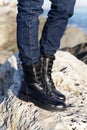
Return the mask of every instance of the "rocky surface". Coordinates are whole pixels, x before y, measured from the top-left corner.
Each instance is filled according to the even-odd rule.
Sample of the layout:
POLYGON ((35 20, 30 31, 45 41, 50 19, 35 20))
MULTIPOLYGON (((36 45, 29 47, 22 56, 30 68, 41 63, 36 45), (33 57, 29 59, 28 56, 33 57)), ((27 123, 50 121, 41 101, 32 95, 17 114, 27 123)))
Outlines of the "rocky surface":
POLYGON ((14 42, 16 45, 16 9, 14 8, 9 8, 8 6, 6 7, 1 7, 0 10, 0 48, 3 48, 3 50, 6 46, 7 44, 7 49, 9 45, 9 49, 12 44, 14 47, 14 42))
POLYGON ((8 5, 14 7, 12 6, 16 6, 17 2, 17 0, 0 0, 0 6, 7 6, 8 5))
POLYGON ((74 55, 75 56, 86 64, 87 64, 87 43, 84 43, 77 45, 73 47, 68 47, 62 48, 59 50, 67 51, 74 55))
POLYGON ((0 63, 4 63, 6 59, 14 53, 16 49, 14 48, 17 48, 16 43, 16 16, 15 18, 16 14, 16 9, 14 8, 9 8, 8 6, 6 7, 0 7, 0 63))
POLYGON ((11 57, 1 66, 0 71, 0 122, 0 130, 87 130, 87 65, 80 61, 69 53, 68 52, 58 51, 56 54, 56 59, 54 63, 53 72, 52 74, 56 87, 65 94, 67 99, 66 102, 67 105, 72 104, 68 107, 66 111, 62 112, 52 112, 44 110, 34 105, 33 103, 24 101, 19 99, 18 96, 23 78, 23 74, 20 59, 18 58, 18 54, 16 54, 11 57))
POLYGON ((71 47, 73 47, 81 43, 83 43, 87 42, 87 34, 86 34, 79 28, 72 26, 67 27, 67 30, 66 30, 64 35, 62 39, 61 40, 61 44, 60 48, 71 47))

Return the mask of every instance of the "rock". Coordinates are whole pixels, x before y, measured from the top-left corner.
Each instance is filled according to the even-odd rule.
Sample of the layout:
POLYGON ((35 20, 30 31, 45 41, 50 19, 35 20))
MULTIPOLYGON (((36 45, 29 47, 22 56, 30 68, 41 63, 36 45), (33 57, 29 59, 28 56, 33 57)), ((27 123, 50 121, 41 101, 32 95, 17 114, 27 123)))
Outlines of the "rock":
POLYGON ((0 0, 0 6, 4 6, 9 5, 13 7, 14 6, 16 6, 17 2, 17 0, 0 0))
POLYGON ((56 59, 54 63, 53 72, 52 74, 56 87, 65 94, 67 99, 66 103, 68 107, 66 111, 60 112, 52 112, 44 110, 34 105, 33 103, 24 101, 19 99, 18 96, 23 79, 23 74, 21 64, 21 62, 18 56, 18 54, 16 54, 11 57, 1 66, 0 71, 0 122, 0 130, 81 130, 86 130, 87 128, 87 65, 80 61, 75 57, 69 53, 68 52, 58 51, 56 54, 56 59))
POLYGON ((3 64, 9 56, 10 56, 16 51, 17 51, 16 36, 16 9, 8 7, 0 7, 0 64, 3 64))
POLYGON ((61 43, 60 48, 69 47, 73 47, 81 43, 83 43, 87 42, 87 34, 85 33, 80 29, 76 27, 70 26, 68 27, 67 28, 62 39, 61 38, 61 43))
POLYGON ((1 7, 0 10, 0 40, 1 38, 0 43, 0 48, 4 48, 4 45, 6 47, 7 45, 7 48, 11 46, 9 45, 13 45, 14 47, 14 42, 16 45, 16 16, 15 18, 16 14, 16 9, 12 9, 8 7, 1 7))
POLYGON ((0 51, 0 63, 3 64, 8 58, 9 57, 14 53, 12 51, 8 51, 4 50, 6 51, 0 51))
POLYGON ((79 44, 71 48, 72 47, 66 47, 59 50, 65 51, 68 51, 69 52, 75 56, 82 61, 87 64, 87 43, 81 43, 83 44, 79 44))

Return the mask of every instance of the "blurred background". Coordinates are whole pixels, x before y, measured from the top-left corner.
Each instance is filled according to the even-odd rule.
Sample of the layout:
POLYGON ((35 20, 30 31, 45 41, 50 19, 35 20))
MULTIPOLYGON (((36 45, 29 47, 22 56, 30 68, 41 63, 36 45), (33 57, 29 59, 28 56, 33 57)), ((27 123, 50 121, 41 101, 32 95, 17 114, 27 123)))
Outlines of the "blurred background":
MULTIPOLYGON (((87 42, 86 44, 87 40, 87 0, 77 0, 75 7, 74 13, 73 17, 69 19, 69 24, 68 22, 67 28, 62 39, 61 40, 61 44, 60 49, 66 51, 68 51, 76 56, 81 58, 84 59, 85 63, 87 63, 87 42)), ((6 59, 12 55, 14 53, 18 51, 17 49, 16 34, 16 23, 17 5, 17 0, 0 0, 0 64, 4 63, 6 59)), ((44 6, 43 4, 44 12, 40 17, 39 34, 39 39, 40 39, 43 26, 44 26, 47 16, 47 14, 50 8, 50 4, 49 0, 44 0, 44 6)))
MULTIPOLYGON (((76 26, 80 28, 87 33, 87 21, 86 23, 87 19, 87 0, 82 0, 84 1, 80 0, 77 0, 76 3, 75 7, 74 16, 69 20, 69 24, 72 25, 76 26)), ((43 7, 44 7, 45 10, 43 15, 45 15, 46 17, 48 10, 49 8, 50 10, 50 4, 49 0, 46 0, 43 7)))

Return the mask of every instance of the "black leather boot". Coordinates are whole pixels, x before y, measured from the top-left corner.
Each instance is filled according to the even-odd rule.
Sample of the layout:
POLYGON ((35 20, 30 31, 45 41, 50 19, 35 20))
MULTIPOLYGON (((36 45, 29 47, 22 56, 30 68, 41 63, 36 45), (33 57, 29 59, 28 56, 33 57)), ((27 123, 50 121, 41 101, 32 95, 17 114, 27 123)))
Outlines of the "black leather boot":
POLYGON ((50 110, 65 110, 66 106, 64 102, 61 101, 56 98, 54 97, 56 96, 51 95, 47 92, 44 90, 46 90, 44 85, 42 84, 43 82, 42 83, 41 70, 40 72, 41 68, 40 63, 36 63, 32 65, 30 65, 28 66, 23 64, 24 79, 24 83, 21 88, 20 93, 21 94, 27 96, 25 97, 29 97, 30 100, 38 106, 45 109, 50 110))
POLYGON ((64 102, 65 102, 66 98, 64 95, 55 88, 51 75, 52 68, 53 64, 54 59, 55 61, 55 56, 54 55, 47 57, 44 55, 41 57, 41 62, 42 70, 43 80, 45 81, 42 81, 46 84, 48 91, 49 91, 54 94, 57 98, 64 102))

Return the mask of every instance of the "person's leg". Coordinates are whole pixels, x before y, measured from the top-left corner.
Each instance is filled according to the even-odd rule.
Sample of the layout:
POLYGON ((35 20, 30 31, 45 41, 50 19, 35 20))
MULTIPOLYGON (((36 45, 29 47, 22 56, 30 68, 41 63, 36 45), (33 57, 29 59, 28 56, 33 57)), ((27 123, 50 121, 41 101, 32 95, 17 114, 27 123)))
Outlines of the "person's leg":
POLYGON ((47 20, 43 30, 42 35, 40 42, 40 49, 41 53, 43 53, 47 56, 54 54, 57 50, 59 48, 60 44, 61 37, 62 37, 66 28, 66 26, 68 22, 69 16, 70 18, 73 14, 74 7, 75 3, 75 0, 50 0, 52 4, 51 5, 51 10, 49 11, 47 20))
POLYGON ((44 83, 45 83, 48 90, 52 92, 51 93, 55 94, 55 96, 61 100, 65 101, 65 99, 66 99, 64 95, 57 90, 54 85, 51 75, 52 68, 54 59, 55 59, 55 56, 54 55, 60 45, 60 42, 61 38, 63 35, 66 28, 66 26, 68 22, 69 16, 70 18, 73 14, 74 7, 75 3, 75 0, 50 0, 52 4, 51 6, 51 10, 49 11, 47 20, 45 25, 43 29, 42 36, 40 42, 40 50, 42 57, 41 55, 41 60, 43 73, 43 77, 44 83))
POLYGON ((29 65, 39 61, 40 54, 38 44, 38 25, 39 23, 38 16, 44 11, 42 10, 43 0, 18 0, 18 6, 17 23, 17 43, 19 51, 19 54, 21 59, 23 63, 29 65))
POLYGON ((24 81, 21 87, 19 97, 21 94, 27 97, 30 97, 31 101, 35 103, 35 104, 48 109, 57 110, 64 110, 66 107, 65 103, 59 100, 53 95, 49 94, 48 91, 45 91, 45 87, 42 82, 41 69, 39 58, 40 58, 40 54, 38 44, 38 17, 41 12, 42 12, 42 8, 41 7, 43 3, 43 0, 18 0, 18 7, 17 24, 17 41, 20 55, 21 61, 22 59, 22 64, 24 75, 24 81))

